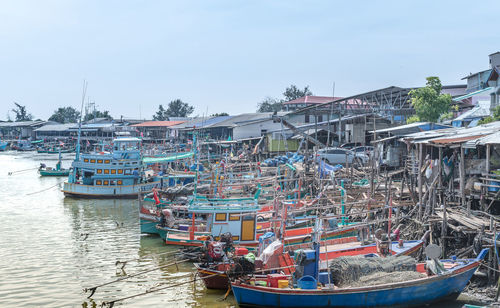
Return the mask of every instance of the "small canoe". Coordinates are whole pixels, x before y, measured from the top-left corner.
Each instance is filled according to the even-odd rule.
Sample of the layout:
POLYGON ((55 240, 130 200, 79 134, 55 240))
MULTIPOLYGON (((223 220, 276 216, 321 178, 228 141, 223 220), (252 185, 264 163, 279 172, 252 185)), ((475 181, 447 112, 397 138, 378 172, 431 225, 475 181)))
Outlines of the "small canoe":
MULTIPOLYGON (((243 280, 236 280, 231 282, 231 287, 238 305, 243 306, 272 307, 365 307, 398 306, 406 307, 415 306, 420 306, 447 299, 455 299, 464 289, 488 252, 488 249, 483 249, 476 259, 452 260, 441 260, 447 269, 444 273, 437 275, 428 275, 422 278, 393 283, 378 284, 367 286, 343 288, 333 288, 325 287, 314 289, 278 288, 255 285, 243 280)), ((421 263, 416 266, 418 272, 426 275, 425 264, 421 263)))
POLYGON ((70 170, 68 169, 64 169, 58 170, 54 169, 50 170, 49 169, 45 169, 43 170, 39 170, 40 177, 41 176, 52 176, 56 177, 61 176, 69 176, 70 170))

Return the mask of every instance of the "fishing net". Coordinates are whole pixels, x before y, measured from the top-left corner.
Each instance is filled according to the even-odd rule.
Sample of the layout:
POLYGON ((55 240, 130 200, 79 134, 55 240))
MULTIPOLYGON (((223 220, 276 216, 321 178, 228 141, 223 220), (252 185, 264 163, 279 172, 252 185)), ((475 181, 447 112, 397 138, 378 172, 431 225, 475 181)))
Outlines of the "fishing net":
POLYGON ((416 261, 412 257, 406 256, 400 256, 396 257, 392 256, 383 258, 377 257, 351 256, 346 256, 329 260, 331 276, 333 283, 338 286, 348 285, 348 284, 359 281, 363 277, 377 272, 386 273, 401 271, 416 271, 416 261))
POLYGON ((378 285, 382 284, 395 283, 413 280, 423 278, 427 276, 423 273, 415 271, 396 271, 388 273, 384 272, 376 272, 366 276, 360 277, 360 280, 350 283, 349 282, 349 287, 357 287, 378 285))

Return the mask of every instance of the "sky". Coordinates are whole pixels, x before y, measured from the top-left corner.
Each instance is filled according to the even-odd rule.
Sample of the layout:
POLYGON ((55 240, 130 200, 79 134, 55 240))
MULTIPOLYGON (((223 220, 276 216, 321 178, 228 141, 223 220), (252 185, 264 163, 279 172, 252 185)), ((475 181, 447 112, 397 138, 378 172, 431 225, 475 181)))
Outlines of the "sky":
POLYGON ((192 116, 224 112, 235 114, 256 111, 258 103, 267 97, 281 98, 286 87, 292 84, 302 87, 308 85, 315 95, 331 96, 335 85, 335 96, 348 96, 390 86, 412 87, 424 85, 426 76, 439 76, 444 84, 464 84, 463 76, 488 68, 488 55, 500 50, 500 24, 498 20, 500 0, 472 1, 303 1, 185 0, 181 1, 99 0, 2 0, 0 4, 0 120, 4 120, 17 101, 37 118, 46 119, 59 107, 71 106, 80 110, 83 80, 88 82, 86 101, 95 101, 98 110, 108 110, 115 117, 151 119, 158 107, 178 98, 196 107, 192 116))

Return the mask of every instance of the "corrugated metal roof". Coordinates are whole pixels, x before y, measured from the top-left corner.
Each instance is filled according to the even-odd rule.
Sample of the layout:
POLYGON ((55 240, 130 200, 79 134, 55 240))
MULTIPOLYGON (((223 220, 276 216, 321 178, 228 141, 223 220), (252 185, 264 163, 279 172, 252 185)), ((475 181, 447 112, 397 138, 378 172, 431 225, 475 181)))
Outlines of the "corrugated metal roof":
POLYGON ((426 135, 422 133, 416 134, 412 134, 408 135, 403 139, 417 143, 448 144, 469 142, 476 139, 496 133, 500 130, 500 121, 489 123, 470 128, 457 128, 457 127, 430 132, 426 135))
POLYGON ((186 122, 184 121, 148 121, 138 124, 132 125, 130 126, 137 127, 168 127, 186 122))
POLYGON ((473 108, 472 109, 465 112, 460 115, 453 120, 451 121, 460 121, 464 120, 471 119, 486 117, 490 115, 490 107, 491 101, 487 100, 489 101, 479 101, 477 105, 473 108))
POLYGON ((200 117, 191 119, 183 123, 172 126, 171 129, 184 129, 196 127, 199 128, 203 128, 213 124, 218 123, 227 119, 231 117, 232 116, 218 116, 216 117, 200 117))
POLYGON ((497 132, 492 134, 473 140, 469 141, 465 143, 465 147, 471 148, 475 148, 478 145, 496 144, 500 144, 500 132, 497 132))
POLYGON ((445 144, 462 143, 466 141, 473 140, 481 137, 485 135, 477 135, 475 136, 467 136, 453 137, 447 138, 435 139, 429 142, 436 144, 445 144))
MULTIPOLYGON (((34 120, 36 121, 27 121, 9 122, 0 122, 0 127, 26 127, 42 125, 48 122, 44 121, 38 121, 34 120)), ((55 123, 53 122, 52 122, 50 123, 55 123)))
POLYGON ((71 128, 75 127, 78 128, 78 124, 74 123, 68 123, 66 124, 53 124, 45 125, 41 127, 34 130, 34 131, 38 132, 53 131, 59 131, 57 132, 63 131, 67 131, 71 128))
POLYGON ((319 96, 304 96, 299 98, 283 103, 283 105, 298 104, 318 104, 330 102, 343 98, 341 97, 319 96))
POLYGON ((232 127, 243 124, 260 119, 271 118, 273 113, 269 112, 265 112, 267 113, 246 113, 234 116, 232 116, 229 118, 223 121, 207 126, 208 127, 232 127))

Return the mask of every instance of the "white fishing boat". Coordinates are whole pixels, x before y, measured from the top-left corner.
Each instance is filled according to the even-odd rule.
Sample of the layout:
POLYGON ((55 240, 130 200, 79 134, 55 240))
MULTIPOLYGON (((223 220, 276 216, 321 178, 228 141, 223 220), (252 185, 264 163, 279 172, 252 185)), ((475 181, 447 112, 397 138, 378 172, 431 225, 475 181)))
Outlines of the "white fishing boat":
POLYGON ((74 162, 72 164, 73 170, 70 174, 67 182, 64 183, 63 191, 66 196, 94 198, 136 198, 139 193, 148 193, 154 188, 158 188, 161 184, 160 179, 155 176, 151 172, 143 170, 141 147, 142 140, 138 138, 126 137, 128 138, 117 138, 113 140, 112 152, 98 152, 87 154, 80 154, 78 149, 74 162))

